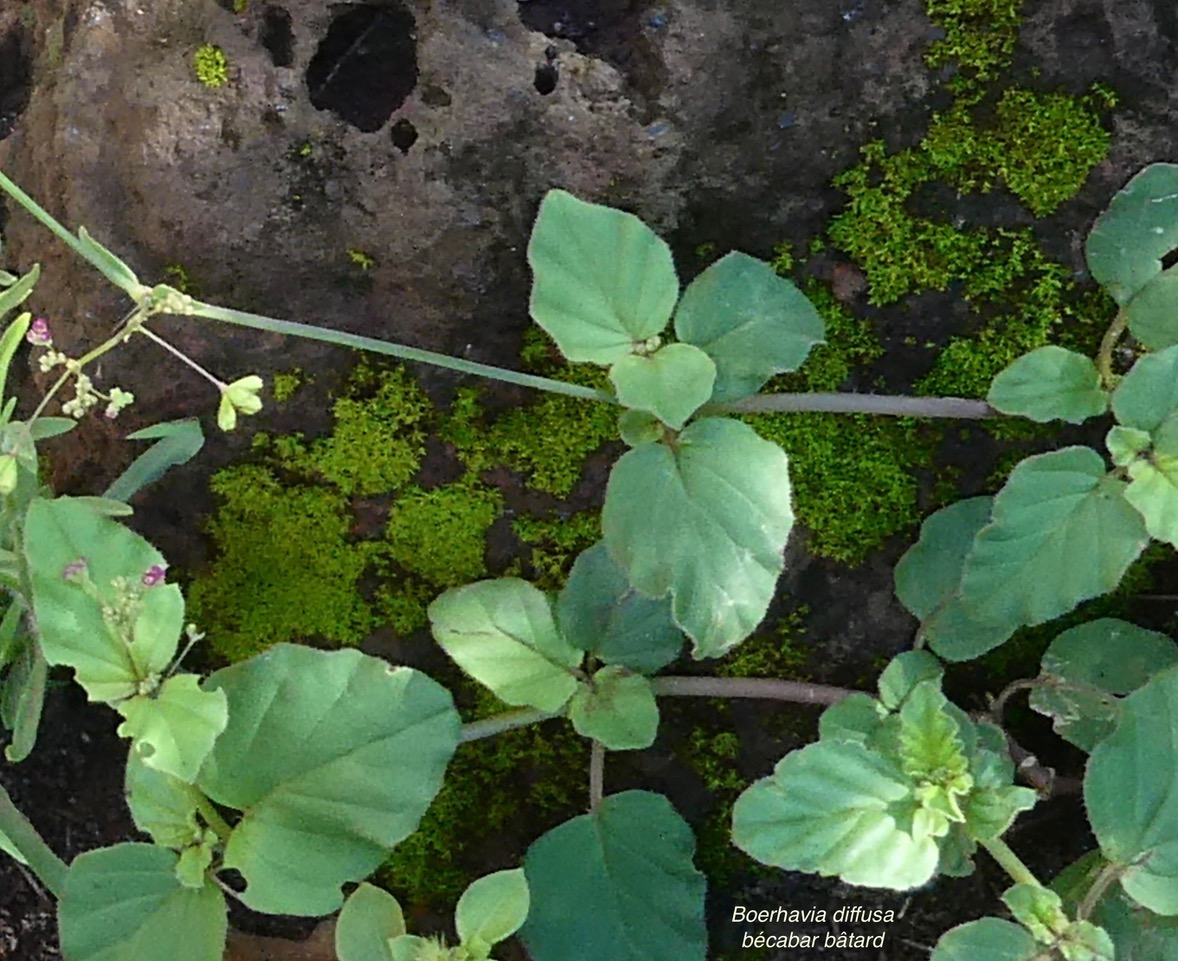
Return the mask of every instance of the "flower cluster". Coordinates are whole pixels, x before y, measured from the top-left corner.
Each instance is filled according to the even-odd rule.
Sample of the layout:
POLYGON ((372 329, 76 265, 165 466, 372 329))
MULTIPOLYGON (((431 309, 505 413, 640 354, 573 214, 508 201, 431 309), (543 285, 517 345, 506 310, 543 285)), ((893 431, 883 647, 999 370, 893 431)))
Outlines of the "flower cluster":
POLYGON ((63 404, 62 413, 78 420, 102 401, 106 401, 105 416, 109 419, 115 419, 120 412, 134 401, 134 394, 114 386, 107 395, 96 389, 91 378, 81 370, 78 362, 54 347, 51 331, 45 318, 39 317, 32 321, 25 336, 27 342, 44 350, 38 360, 39 368, 44 374, 59 366, 64 367, 67 372, 75 376, 75 396, 63 404))

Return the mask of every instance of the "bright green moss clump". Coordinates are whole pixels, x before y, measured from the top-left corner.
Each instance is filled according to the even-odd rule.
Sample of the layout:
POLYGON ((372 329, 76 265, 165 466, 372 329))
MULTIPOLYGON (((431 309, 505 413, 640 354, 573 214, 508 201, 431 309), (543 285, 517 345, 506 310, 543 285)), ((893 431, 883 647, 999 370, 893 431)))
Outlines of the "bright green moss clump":
POLYGON ((209 44, 203 44, 195 52, 193 56, 193 67, 196 78, 207 87, 215 89, 220 87, 228 82, 228 61, 223 51, 219 47, 209 44))

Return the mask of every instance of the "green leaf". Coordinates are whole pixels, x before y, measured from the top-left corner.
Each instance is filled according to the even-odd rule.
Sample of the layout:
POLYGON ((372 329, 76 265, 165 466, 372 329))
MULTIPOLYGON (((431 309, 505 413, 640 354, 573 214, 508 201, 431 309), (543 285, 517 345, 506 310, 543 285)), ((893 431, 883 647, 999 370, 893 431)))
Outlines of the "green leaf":
POLYGON ((12 857, 22 864, 27 865, 27 861, 10 838, 0 829, 0 850, 12 857))
POLYGON ((1095 364, 1089 357, 1052 345, 1034 350, 1017 359, 994 379, 987 396, 989 405, 1002 413, 1024 416, 1041 424, 1056 419, 1078 424, 1091 417, 1105 413, 1108 408, 1108 395, 1101 385, 1101 379, 1095 364))
POLYGON ((78 421, 71 417, 64 417, 42 416, 28 424, 29 431, 35 441, 50 439, 68 432, 78 425, 78 421))
POLYGON ((28 638, 21 647, 20 652, 0 683, 0 719, 12 732, 12 740, 5 750, 5 757, 11 763, 18 763, 28 757, 35 744, 43 709, 48 675, 48 665, 38 644, 28 638))
POLYGON ((1112 410, 1119 424, 1153 433, 1178 412, 1178 346, 1140 357, 1118 385, 1112 396, 1112 410))
POLYGON ((1150 165, 1133 177, 1125 187, 1115 195, 1106 212, 1099 217, 1086 241, 1085 252, 1088 265, 1094 279, 1108 290, 1119 305, 1126 305, 1162 268, 1162 258, 1178 247, 1178 165, 1160 163, 1150 165))
POLYGON ((178 946, 182 945, 185 961, 221 961, 227 929, 225 904, 221 892, 211 884, 195 890, 181 886, 176 876, 177 854, 166 849, 142 843, 127 843, 84 853, 74 860, 67 875, 65 889, 58 911, 62 953, 72 961, 175 961, 178 946))
POLYGON ((460 941, 464 944, 476 939, 492 946, 513 935, 527 921, 530 905, 530 894, 524 869, 500 871, 477 879, 462 894, 455 909, 455 924, 460 941))
POLYGON ((207 691, 200 688, 200 678, 188 673, 167 678, 159 690, 150 695, 139 695, 117 704, 116 709, 126 720, 117 728, 119 736, 133 739, 132 752, 142 758, 147 765, 174 776, 187 783, 192 783, 218 736, 225 728, 228 718, 227 700, 224 691, 207 691))
POLYGON ((1063 909, 1062 899, 1053 891, 1038 884, 1020 883, 1006 890, 1002 896, 1003 901, 1017 921, 1027 928, 1034 938, 1042 943, 1049 944, 1067 928, 1069 921, 1063 909))
POLYGON ((651 599, 637 592, 613 559, 604 543, 600 542, 579 555, 556 601, 556 616, 560 631, 569 643, 608 664, 615 664, 650 676, 677 658, 683 646, 683 635, 673 622, 669 598, 651 599))
POLYGON ((1126 695, 1142 686, 1155 674, 1178 663, 1178 648, 1168 636, 1116 619, 1102 618, 1073 628, 1058 635, 1043 655, 1041 677, 1049 682, 1049 686, 1032 689, 1029 705, 1039 713, 1052 718, 1055 731, 1074 745, 1090 752, 1098 741, 1111 732, 1119 715, 1116 697, 1126 695))
POLYGON ((229 701, 229 722, 200 773, 197 786, 215 802, 244 812, 225 849, 224 866, 239 869, 249 885, 240 899, 256 911, 305 915, 327 914, 341 905, 340 885, 366 877, 382 862, 388 850, 412 833, 441 786, 444 772, 457 744, 462 722, 447 691, 424 674, 349 650, 326 652, 282 643, 249 660, 217 672, 206 683, 207 690, 225 690, 229 701))
POLYGON ((923 681, 932 680, 936 681, 938 686, 943 675, 943 670, 937 658, 925 651, 915 650, 901 653, 890 662, 879 678, 878 687, 882 704, 889 710, 893 711, 899 708, 915 687, 923 681))
POLYGON ((689 417, 710 398, 717 370, 709 356, 700 349, 684 343, 667 344, 650 354, 627 354, 613 364, 609 376, 615 388, 619 402, 625 407, 651 413, 664 423, 676 430, 681 429, 689 417))
POLYGON ((695 841, 691 830, 665 797, 647 792, 631 791, 606 797, 593 813, 577 817, 553 829, 530 846, 523 864, 532 898, 531 911, 520 935, 531 956, 549 961, 583 961, 588 958, 615 961, 704 961, 707 943, 704 915, 705 877, 691 864, 695 841))
POLYGON ((449 961, 450 955, 447 949, 440 947, 440 942, 413 935, 405 934, 392 939, 389 943, 390 954, 393 961, 449 961))
POLYGON ((921 634, 939 656, 951 661, 961 661, 977 657, 1004 642, 1020 626, 1012 619, 987 622, 965 607, 960 596, 961 577, 976 535, 990 522, 993 497, 977 497, 957 502, 930 515, 923 523, 919 540, 900 560, 895 569, 896 594, 905 607, 921 620, 921 634))
POLYGON ((556 342, 562 354, 570 361, 608 365, 631 353, 633 348, 660 333, 668 322, 680 291, 670 249, 649 227, 632 214, 582 201, 561 190, 551 190, 542 201, 528 247, 528 260, 534 274, 530 303, 531 316, 556 342))
POLYGON ((202 839, 203 830, 196 817, 201 795, 193 786, 148 765, 133 751, 128 756, 125 778, 125 791, 129 808, 136 827, 151 836, 157 845, 178 849, 186 848, 202 839))
POLYGON ((126 292, 134 301, 149 291, 144 289, 129 266, 105 247, 91 237, 85 227, 79 226, 77 233, 79 247, 83 254, 114 284, 126 292))
POLYGON ((888 710, 876 699, 864 693, 856 692, 827 708, 819 718, 819 736, 822 741, 850 740, 865 744, 877 733, 883 720, 888 717, 888 710))
POLYGON ((157 480, 171 467, 183 465, 192 459, 204 445, 204 437, 199 421, 195 417, 153 425, 128 435, 128 439, 159 439, 156 443, 138 457, 105 491, 104 498, 127 502, 141 489, 157 480))
POLYGON ((95 514, 106 517, 123 517, 130 516, 134 513, 132 508, 123 502, 102 497, 85 496, 71 498, 74 502, 85 506, 95 514))
MULTIPOLYGON (((31 322, 31 315, 24 314, 11 323, 0 338, 0 398, 4 395, 8 371, 13 357, 26 333, 31 322)), ((38 280, 40 273, 40 264, 35 265, 17 281, 0 292, 0 318, 16 308, 29 296, 38 280)))
POLYGON ((1070 611, 1080 602, 1112 591, 1149 541, 1140 517, 1124 499, 1125 483, 1106 475, 1104 461, 1087 447, 1071 447, 1025 459, 1018 464, 995 499, 991 523, 978 534, 965 565, 960 592, 969 611, 984 621, 1036 625, 1070 611))
POLYGON ((618 425, 619 433, 623 441, 630 447, 636 447, 643 444, 659 442, 663 437, 666 430, 666 426, 653 415, 644 411, 636 410, 626 410, 619 416, 618 425))
POLYGON ((113 702, 130 696, 157 680, 175 655, 184 620, 184 602, 178 587, 169 583, 143 589, 139 579, 154 565, 166 566, 162 555, 143 538, 111 519, 98 515, 86 505, 65 497, 53 500, 35 499, 29 507, 25 524, 25 551, 29 566, 33 600, 41 647, 49 663, 73 666, 78 683, 86 689, 91 700, 113 702), (81 582, 63 576, 69 566, 85 560, 81 582), (134 617, 104 616, 103 608, 127 608, 134 617), (125 580, 125 588, 118 588, 119 579, 125 580))
POLYGON ((952 928, 940 937, 929 961, 1035 961, 1040 952, 1040 947, 1029 933, 1019 925, 995 918, 984 918, 952 928))
POLYGON ((1178 344, 1178 271, 1170 268, 1155 276, 1138 291, 1125 308, 1125 315, 1129 330, 1138 341, 1149 350, 1161 350, 1178 344))
POLYGON ((558 712, 572 695, 578 684, 575 673, 584 655, 565 640, 557 628, 548 598, 534 586, 518 578, 502 578, 474 583, 446 591, 429 606, 428 613, 435 639, 462 670, 492 690, 505 703, 517 706, 531 706, 546 712, 558 712))
POLYGON ((760 862, 785 869, 838 877, 850 884, 905 890, 923 885, 934 874, 938 861, 938 847, 932 836, 914 833, 910 826, 916 805, 912 784, 894 763, 855 741, 823 740, 791 752, 779 761, 772 776, 757 781, 742 793, 733 809, 732 843, 760 862))
POLYGON ((652 598, 671 594, 674 620, 693 641, 695 658, 720 656, 748 636, 764 616, 783 566, 783 552, 793 521, 786 455, 779 447, 760 438, 751 427, 730 419, 706 418, 690 424, 671 447, 653 443, 628 451, 612 469, 602 514, 603 537, 615 561, 626 571, 632 585, 652 598))
POLYGON ((1119 881, 1129 896, 1147 908, 1163 915, 1178 915, 1178 668, 1169 668, 1121 702, 1121 717, 1114 732, 1099 742, 1092 751, 1086 772, 1084 796, 1092 827, 1106 857, 1116 864, 1128 866, 1119 881))
POLYGON ((406 930, 402 910, 396 898, 384 890, 363 882, 347 899, 338 917, 334 939, 335 951, 339 961, 393 961, 389 941, 404 934, 406 930))
POLYGON ((632 674, 619 666, 605 666, 593 676, 592 685, 581 684, 569 703, 569 717, 576 731, 583 736, 599 741, 609 750, 617 751, 647 748, 654 742, 659 724, 659 713, 650 681, 642 675, 632 674))
POLYGON ((805 360, 813 346, 824 341, 824 323, 814 306, 791 282, 778 276, 770 265, 743 254, 733 252, 706 268, 687 288, 675 313, 675 330, 679 340, 703 349, 715 362, 717 373, 713 401, 734 401, 755 393, 775 374, 797 370, 805 360))
MULTIPOLYGON (((945 711, 947 700, 940 690, 940 675, 934 679, 922 681, 914 686, 899 712, 900 721, 899 742, 901 767, 907 775, 917 781, 936 779, 940 783, 957 782, 968 771, 968 765, 960 735, 960 727, 956 720, 945 711)), ((965 791, 973 784, 965 784, 965 791)))
POLYGON ((1106 446, 1115 465, 1119 467, 1126 467, 1151 448, 1153 442, 1150 433, 1136 428, 1114 425, 1106 436, 1106 446))
POLYGON ((1156 452, 1147 460, 1136 460, 1127 467, 1131 481, 1125 493, 1125 500, 1134 507, 1142 517, 1147 532, 1156 539, 1178 547, 1178 456, 1156 452))

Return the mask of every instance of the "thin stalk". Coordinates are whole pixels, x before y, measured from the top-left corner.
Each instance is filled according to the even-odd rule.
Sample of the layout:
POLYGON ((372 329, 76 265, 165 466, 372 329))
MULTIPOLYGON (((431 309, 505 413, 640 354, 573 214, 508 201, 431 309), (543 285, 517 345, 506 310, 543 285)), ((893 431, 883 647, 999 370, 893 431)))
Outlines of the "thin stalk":
POLYGON ((854 413, 911 417, 966 419, 982 419, 996 417, 1000 414, 984 401, 949 397, 918 397, 864 394, 788 393, 757 395, 729 403, 715 405, 716 412, 749 413, 782 412, 803 412, 854 413))
POLYGON ((33 826, 14 804, 4 788, 0 785, 0 831, 27 862, 29 867, 49 892, 59 900, 62 896, 68 866, 49 847, 33 826))
POLYGON ((1016 883, 1041 886, 1040 882, 1003 839, 998 837, 991 840, 980 842, 999 864, 1016 883))
POLYGON ((522 709, 507 712, 463 725, 459 740, 460 744, 492 737, 513 729, 526 726, 556 717, 558 715, 534 709, 522 709))
POLYGON ((1117 378, 1112 368, 1112 355, 1117 343, 1127 328, 1127 316, 1122 308, 1117 314, 1102 338, 1096 360, 1096 364, 1103 387, 1107 390, 1111 390, 1116 386, 1117 378))
POLYGON ((992 702, 989 713, 995 723, 1001 726, 1005 706, 1012 696, 1022 690, 1032 690, 1043 685, 1042 678, 1018 679, 1008 684, 992 702))
POLYGON ((835 704, 856 692, 852 690, 819 684, 777 679, 667 676, 653 679, 652 686, 656 696, 674 696, 765 699, 807 704, 835 704))
POLYGON ((1107 863, 1097 875, 1088 891, 1077 909, 1077 920, 1086 920, 1094 909, 1109 886, 1114 883, 1125 873, 1126 867, 1120 864, 1112 863, 1107 863))
POLYGON ((233 831, 232 827, 226 822, 208 799, 202 794, 198 793, 196 799, 197 809, 207 825, 215 832, 222 842, 227 843, 233 831))
POLYGON ((222 391, 228 386, 172 345, 145 327, 140 327, 138 332, 144 335, 173 355, 213 384, 222 391))
POLYGON ((604 797, 604 770, 605 748, 599 740, 593 740, 591 748, 589 773, 590 777, 590 814, 597 811, 604 797))
POLYGON ((526 374, 491 365, 461 359, 427 350, 395 344, 369 337, 263 316, 194 301, 190 315, 209 318, 254 329, 295 336, 389 356, 408 361, 425 363, 462 373, 487 377, 522 386, 579 398, 616 404, 616 399, 606 392, 588 387, 539 376, 526 374))

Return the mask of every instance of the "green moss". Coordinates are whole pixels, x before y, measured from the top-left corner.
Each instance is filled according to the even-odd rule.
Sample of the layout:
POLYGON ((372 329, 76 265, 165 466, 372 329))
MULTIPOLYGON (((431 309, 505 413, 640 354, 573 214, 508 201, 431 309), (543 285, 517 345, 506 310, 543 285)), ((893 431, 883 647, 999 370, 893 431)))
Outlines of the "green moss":
POLYGON ((519 517, 513 523, 513 529, 522 542, 531 548, 532 579, 542 590, 557 591, 562 587, 578 555, 601 539, 600 512, 596 510, 585 510, 567 516, 543 519, 530 517, 519 517))
POLYGON ((178 263, 172 263, 164 266, 164 273, 174 288, 181 293, 190 295, 195 297, 199 296, 199 288, 193 281, 186 268, 178 263))
POLYGON ((272 379, 272 391, 275 400, 280 403, 289 400, 303 383, 304 376, 302 370, 297 368, 290 371, 275 373, 272 379))
POLYGON ((925 0, 926 10, 930 18, 945 31, 945 36, 931 44, 926 54, 926 63, 934 69, 956 64, 957 73, 948 82, 949 89, 963 97, 978 97, 984 84, 994 79, 1010 60, 1017 40, 1021 17, 1022 0, 925 0))
POLYGON ((428 398, 410 375, 399 367, 378 374, 374 369, 362 367, 355 373, 347 394, 336 401, 333 408, 334 428, 332 434, 307 445, 300 436, 285 437, 275 442, 275 452, 284 469, 323 479, 348 495, 368 496, 393 492, 407 484, 416 473, 425 450, 425 440, 432 407, 428 398))
POLYGON ((468 478, 462 482, 425 490, 413 487, 402 493, 393 505, 385 530, 389 557, 405 570, 417 575, 435 587, 444 588, 467 583, 484 577, 487 572, 485 558, 487 530, 503 510, 503 495, 498 491, 468 478))
POLYGON ((715 675, 723 677, 754 677, 808 680, 805 670, 810 654, 797 643, 804 630, 808 609, 804 604, 779 620, 770 631, 759 633, 745 641, 730 653, 712 663, 715 675))
POLYGON ((209 44, 203 44, 195 52, 193 56, 193 67, 196 78, 207 87, 215 89, 220 87, 228 82, 228 61, 223 51, 219 47, 209 44))
POLYGON ((217 654, 231 661, 242 660, 274 644, 320 638, 338 645, 357 644, 373 626, 372 610, 359 593, 359 580, 371 557, 369 548, 349 541, 345 499, 336 492, 321 488, 282 485, 268 469, 251 464, 224 469, 214 477, 210 486, 222 503, 208 528, 218 551, 212 567, 192 583, 188 595, 189 609, 217 654))
POLYGON ((373 268, 376 264, 376 260, 371 255, 360 249, 351 248, 346 251, 350 262, 362 270, 366 272, 373 268))

